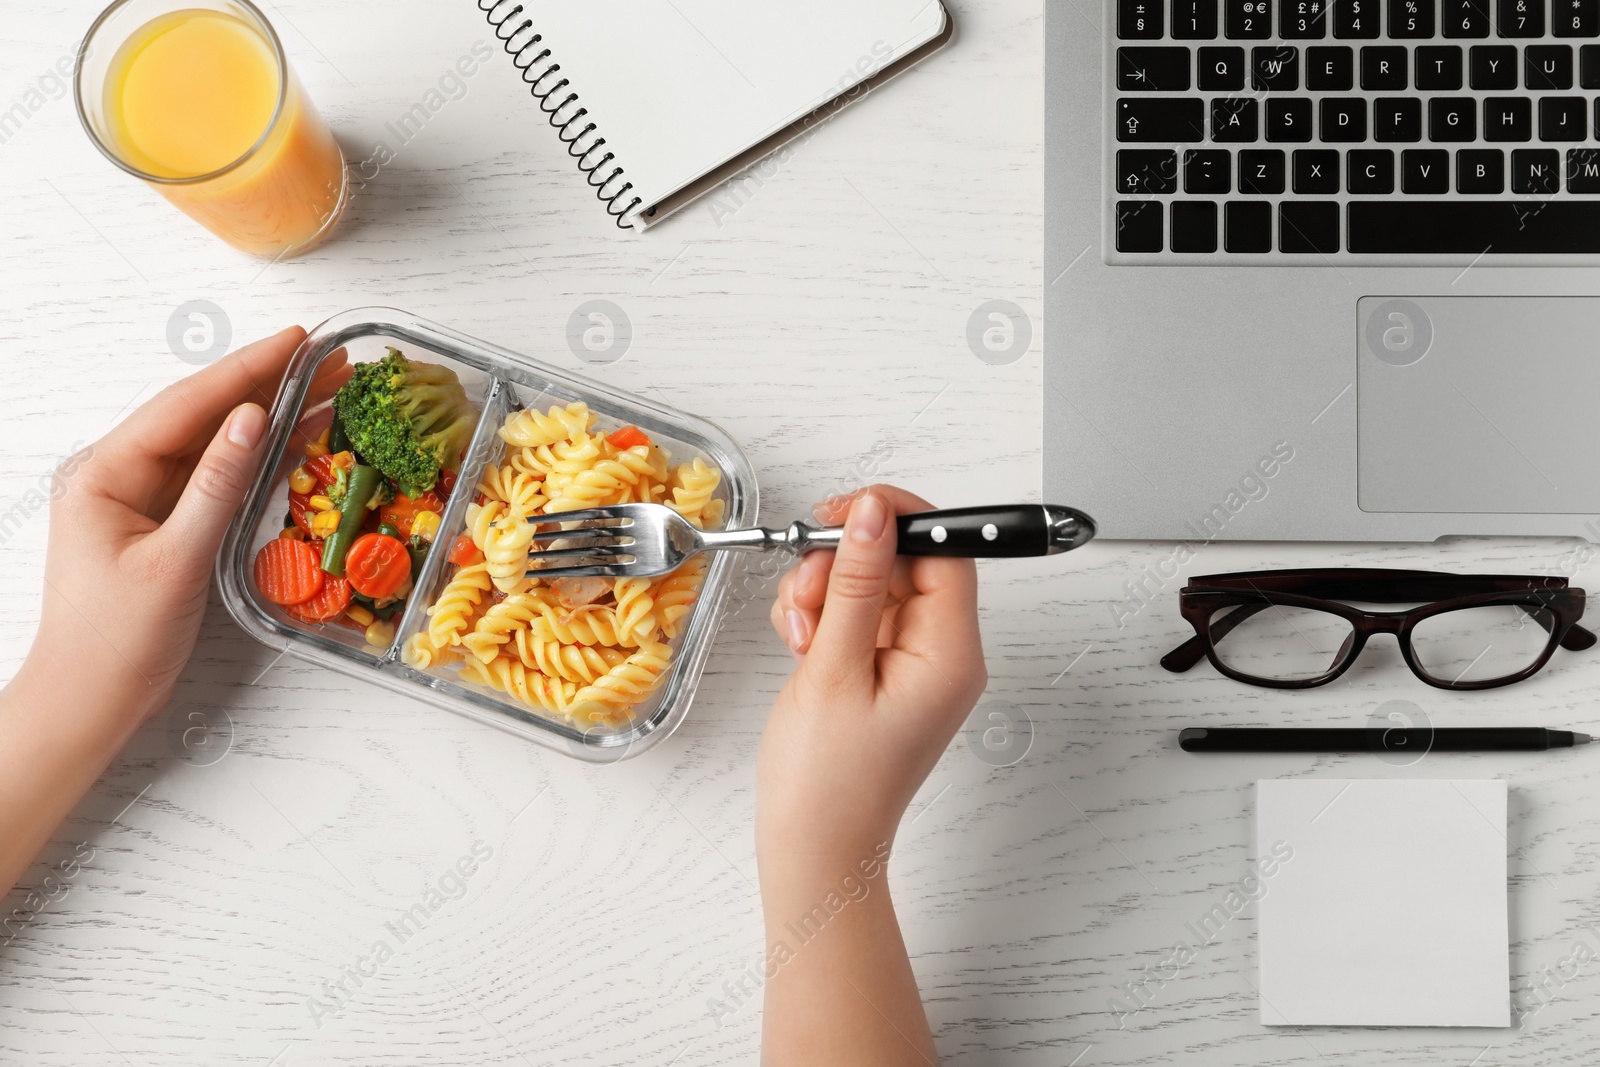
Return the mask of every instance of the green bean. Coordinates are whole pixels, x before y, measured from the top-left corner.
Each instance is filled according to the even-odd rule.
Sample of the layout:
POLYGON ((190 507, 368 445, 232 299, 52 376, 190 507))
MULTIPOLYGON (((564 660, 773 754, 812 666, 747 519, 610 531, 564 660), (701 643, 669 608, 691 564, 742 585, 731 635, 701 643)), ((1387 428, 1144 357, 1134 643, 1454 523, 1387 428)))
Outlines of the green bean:
POLYGON ((367 511, 367 505, 383 480, 378 468, 362 465, 357 465, 350 470, 346 494, 339 506, 340 522, 334 533, 325 540, 321 568, 330 575, 342 578, 345 568, 345 559, 351 545, 358 536, 367 511))

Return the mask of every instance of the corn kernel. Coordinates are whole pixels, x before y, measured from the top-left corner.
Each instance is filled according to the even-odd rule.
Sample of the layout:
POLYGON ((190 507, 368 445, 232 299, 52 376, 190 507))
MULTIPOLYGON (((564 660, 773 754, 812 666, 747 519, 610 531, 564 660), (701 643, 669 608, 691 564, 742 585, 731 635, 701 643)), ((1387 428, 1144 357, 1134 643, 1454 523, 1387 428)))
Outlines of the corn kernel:
POLYGON ((330 457, 330 462, 333 467, 348 470, 352 469, 355 465, 355 458, 353 452, 347 450, 336 453, 333 453, 330 457))
POLYGON ((365 638, 368 644, 381 647, 386 647, 393 642, 394 630, 393 625, 390 621, 382 620, 376 620, 366 627, 365 638))
POLYGON ((334 504, 328 496, 319 494, 309 498, 308 505, 312 510, 320 512, 334 510, 334 504))
POLYGON ((313 459, 328 455, 329 451, 325 443, 318 441, 310 441, 305 448, 305 454, 308 459, 313 459))
POLYGON ((412 535, 420 537, 427 542, 432 543, 439 531, 441 517, 437 512, 427 511, 421 511, 414 516, 411 529, 412 535))
POLYGON ((316 486, 316 478, 303 467, 298 467, 289 475, 289 487, 294 493, 307 494, 311 493, 316 486))
POLYGON ((305 532, 298 526, 289 526, 282 530, 279 536, 281 539, 294 540, 304 540, 306 536, 305 532))
POLYGON ((365 607, 356 603, 351 603, 345 611, 348 618, 364 628, 371 625, 374 620, 373 614, 365 607))
POLYGON ((340 512, 333 510, 319 512, 310 518, 311 533, 319 539, 327 538, 337 531, 340 521, 340 512))

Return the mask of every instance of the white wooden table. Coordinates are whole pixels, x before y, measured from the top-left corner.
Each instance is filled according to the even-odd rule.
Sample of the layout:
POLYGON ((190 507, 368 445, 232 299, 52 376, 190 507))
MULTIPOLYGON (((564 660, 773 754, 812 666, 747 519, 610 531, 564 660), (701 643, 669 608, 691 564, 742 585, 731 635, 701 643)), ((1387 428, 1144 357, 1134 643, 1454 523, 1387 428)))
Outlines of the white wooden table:
MULTIPOLYGON (((869 470, 947 504, 1037 498, 1040 481, 1042 8, 1035 1, 953 0, 962 33, 954 47, 825 128, 744 198, 699 205, 641 238, 614 232, 499 54, 362 191, 338 240, 304 260, 263 267, 217 243, 97 156, 47 75, 89 24, 96 3, 46 0, 7 12, 0 105, 24 104, 0 144, 0 319, 6 386, 0 433, 0 515, 11 514, 0 557, 0 670, 21 662, 36 619, 46 522, 29 495, 63 454, 111 426, 131 404, 192 370, 164 340, 174 308, 200 298, 223 309, 236 343, 361 304, 393 304, 574 369, 566 321, 580 302, 603 297, 624 308, 636 332, 627 357, 594 373, 714 419, 742 441, 759 469, 767 519, 785 520, 869 470), (1032 317, 1032 345, 1016 363, 991 366, 968 348, 967 319, 988 300, 1010 300, 1032 317)), ((898 842, 894 887, 940 1051, 948 1064, 1537 1064, 1591 1058, 1600 1032, 1593 967, 1548 980, 1580 939, 1599 954, 1600 852, 1594 755, 1431 757, 1408 769, 1365 758, 1197 758, 1177 752, 1176 729, 1191 724, 1358 724, 1387 699, 1410 699, 1438 724, 1591 723, 1600 671, 1588 656, 1563 652, 1535 682, 1469 697, 1429 690, 1378 648, 1339 685, 1297 694, 1247 689, 1201 669, 1171 677, 1155 661, 1184 635, 1172 580, 1149 607, 1116 624, 1126 587, 1170 555, 1171 545, 1099 543, 1064 559, 984 565, 981 606, 992 681, 984 700, 1018 708, 1034 723, 1031 747, 1013 767, 991 768, 957 738, 913 806, 898 842), (1546 981, 1518 1030, 1265 1029, 1257 1023, 1253 905, 1122 1026, 1109 1007, 1248 871, 1254 779, 1282 775, 1506 776, 1511 782, 1512 985, 1546 981)), ((763 951, 751 825, 753 759, 767 707, 792 662, 756 603, 724 629, 690 720, 667 742, 639 760, 599 769, 268 652, 241 635, 215 600, 173 708, 139 735, 4 905, 9 915, 53 865, 86 856, 78 875, 0 951, 0 1062, 24 1064, 745 1064, 757 1057, 761 1006, 748 976, 763 951), (416 934, 391 926, 475 848, 492 853, 416 934)), ((384 4, 279 0, 266 4, 301 76, 355 161, 489 30, 469 0, 384 4)), ((1324 563, 1570 573, 1593 584, 1598 569, 1566 543, 1485 541, 1434 546, 1213 545, 1184 572, 1324 563)), ((1071 323, 1049 323, 1053 342, 1071 343, 1071 323)))

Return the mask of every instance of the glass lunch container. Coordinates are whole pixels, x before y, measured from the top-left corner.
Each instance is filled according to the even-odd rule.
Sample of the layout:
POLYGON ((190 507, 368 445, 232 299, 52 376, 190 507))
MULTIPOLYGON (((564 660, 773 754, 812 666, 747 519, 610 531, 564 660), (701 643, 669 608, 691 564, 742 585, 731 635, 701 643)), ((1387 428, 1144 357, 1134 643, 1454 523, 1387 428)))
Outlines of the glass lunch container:
POLYGON ((730 436, 707 421, 560 370, 392 308, 360 308, 336 315, 314 329, 296 354, 274 403, 263 465, 224 540, 217 564, 217 575, 227 609, 246 632, 265 645, 504 730, 586 761, 604 763, 636 755, 666 737, 687 716, 738 566, 737 553, 711 555, 703 587, 687 621, 670 644, 674 656, 665 676, 624 726, 581 727, 511 701, 502 694, 458 678, 459 662, 420 670, 401 658, 405 642, 428 625, 427 611, 456 569, 448 561, 449 547, 466 528, 465 513, 487 463, 499 460, 503 446, 497 432, 510 411, 583 401, 598 415, 600 431, 635 424, 671 453, 673 465, 701 457, 724 473, 715 495, 723 500, 727 527, 755 525, 759 494, 751 463, 730 436), (360 631, 334 623, 300 622, 260 594, 252 577, 257 550, 283 531, 288 475, 303 462, 302 447, 332 418, 329 402, 308 403, 310 386, 323 359, 343 348, 352 364, 380 359, 391 345, 412 359, 442 364, 455 370, 481 415, 462 460, 434 542, 386 647, 370 646, 360 631))

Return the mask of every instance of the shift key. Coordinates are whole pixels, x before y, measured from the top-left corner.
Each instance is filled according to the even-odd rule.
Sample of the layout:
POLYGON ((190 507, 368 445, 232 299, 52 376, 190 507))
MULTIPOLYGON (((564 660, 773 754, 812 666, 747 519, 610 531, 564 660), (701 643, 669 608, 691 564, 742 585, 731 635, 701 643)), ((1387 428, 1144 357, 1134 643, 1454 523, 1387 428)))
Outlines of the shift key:
POLYGON ((1117 141, 1130 142, 1192 143, 1204 141, 1204 124, 1203 101, 1195 98, 1134 98, 1117 100, 1117 141))

